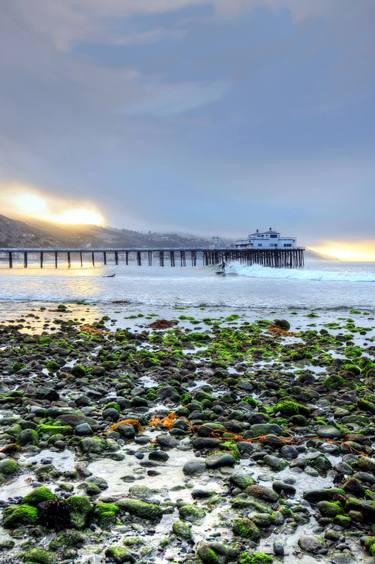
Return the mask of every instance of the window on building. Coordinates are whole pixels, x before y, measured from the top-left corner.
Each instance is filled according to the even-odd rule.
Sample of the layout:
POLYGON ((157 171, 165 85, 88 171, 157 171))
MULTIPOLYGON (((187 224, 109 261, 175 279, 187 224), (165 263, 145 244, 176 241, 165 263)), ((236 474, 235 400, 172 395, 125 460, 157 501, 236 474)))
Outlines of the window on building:
POLYGON ((292 245, 290 244, 284 244, 284 247, 292 247, 292 245))

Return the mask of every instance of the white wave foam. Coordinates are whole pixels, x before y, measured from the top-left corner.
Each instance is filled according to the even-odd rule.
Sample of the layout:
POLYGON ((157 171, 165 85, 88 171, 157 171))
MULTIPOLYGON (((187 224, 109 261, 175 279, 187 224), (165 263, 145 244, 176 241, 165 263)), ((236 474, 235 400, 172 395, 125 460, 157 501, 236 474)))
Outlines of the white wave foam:
POLYGON ((366 282, 371 283, 375 282, 375 272, 363 271, 333 271, 302 269, 296 269, 278 268, 264 267, 260 265, 255 265, 247 266, 240 263, 231 263, 227 268, 227 273, 242 276, 253 278, 276 279, 312 281, 352 282, 366 282))

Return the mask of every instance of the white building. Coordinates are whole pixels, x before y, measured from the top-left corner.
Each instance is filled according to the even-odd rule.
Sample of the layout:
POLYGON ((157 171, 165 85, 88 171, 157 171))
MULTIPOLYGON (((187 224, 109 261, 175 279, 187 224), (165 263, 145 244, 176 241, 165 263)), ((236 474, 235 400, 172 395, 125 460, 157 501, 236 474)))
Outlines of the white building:
POLYGON ((261 232, 258 230, 254 233, 250 234, 247 239, 243 240, 239 240, 235 242, 235 248, 261 248, 265 249, 280 248, 296 248, 296 237, 287 237, 281 236, 281 234, 269 227, 269 231, 261 232))

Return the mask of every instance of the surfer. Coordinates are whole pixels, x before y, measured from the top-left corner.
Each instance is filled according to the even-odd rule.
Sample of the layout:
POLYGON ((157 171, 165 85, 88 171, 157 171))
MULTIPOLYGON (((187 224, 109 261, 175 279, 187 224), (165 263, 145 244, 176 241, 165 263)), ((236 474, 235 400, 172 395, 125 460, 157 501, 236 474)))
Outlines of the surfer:
POLYGON ((225 276, 224 275, 226 274, 225 267, 226 269, 226 263, 224 259, 223 259, 221 263, 219 265, 219 269, 216 273, 216 274, 225 276))

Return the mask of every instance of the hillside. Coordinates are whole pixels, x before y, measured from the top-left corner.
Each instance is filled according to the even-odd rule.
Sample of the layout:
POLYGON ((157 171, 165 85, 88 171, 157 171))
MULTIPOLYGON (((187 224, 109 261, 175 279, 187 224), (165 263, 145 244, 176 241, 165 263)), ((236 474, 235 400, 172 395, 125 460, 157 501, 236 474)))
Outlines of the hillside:
POLYGON ((191 235, 182 235, 170 233, 155 233, 151 232, 145 233, 124 229, 117 229, 108 227, 104 228, 91 225, 87 226, 73 226, 65 227, 41 222, 33 223, 15 220, 0 214, 0 247, 6 248, 13 247, 68 247, 95 248, 111 247, 115 248, 180 247, 206 247, 212 245, 212 239, 196 237, 191 235))

